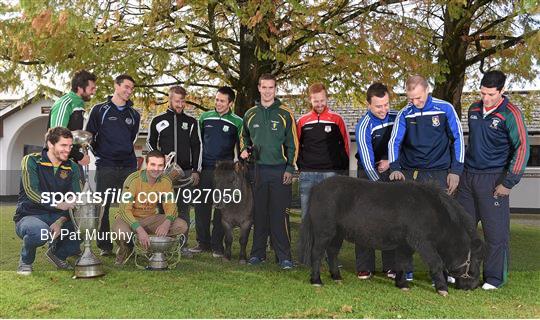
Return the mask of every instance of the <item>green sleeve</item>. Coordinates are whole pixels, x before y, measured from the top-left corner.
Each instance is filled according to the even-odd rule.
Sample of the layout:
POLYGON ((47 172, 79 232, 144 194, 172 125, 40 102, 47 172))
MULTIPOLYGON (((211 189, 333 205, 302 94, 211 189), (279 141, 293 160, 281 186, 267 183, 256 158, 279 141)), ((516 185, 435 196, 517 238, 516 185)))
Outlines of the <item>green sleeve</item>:
POLYGON ((529 157, 530 149, 527 130, 522 113, 516 106, 508 106, 509 112, 506 118, 506 125, 508 129, 508 133, 513 152, 505 179, 502 184, 507 188, 511 188, 518 183, 526 167, 529 157))
POLYGON ((52 128, 60 126, 63 127, 67 127, 69 122, 70 117, 72 113, 73 109, 72 103, 69 101, 72 101, 65 96, 60 99, 56 101, 51 109, 50 114, 50 127, 52 128))
POLYGON ((298 140, 297 136, 296 123, 293 114, 290 112, 288 112, 287 121, 286 136, 285 145, 287 153, 287 163, 286 172, 294 173, 297 156, 298 148, 298 140))
POLYGON ((28 155, 22 158, 21 165, 22 170, 21 173, 21 177, 23 188, 26 194, 31 201, 42 204, 41 197, 41 192, 39 184, 39 180, 37 170, 37 163, 35 158, 31 155, 28 155))
POLYGON ((248 119, 253 116, 250 114, 252 113, 246 112, 243 123, 242 123, 240 135, 240 150, 241 152, 245 150, 250 146, 253 144, 253 143, 250 136, 248 124, 250 124, 245 120, 248 119))
POLYGON ((74 161, 71 161, 71 167, 73 172, 72 179, 72 191, 75 192, 81 192, 82 189, 81 180, 80 178, 82 173, 80 172, 79 167, 74 161))

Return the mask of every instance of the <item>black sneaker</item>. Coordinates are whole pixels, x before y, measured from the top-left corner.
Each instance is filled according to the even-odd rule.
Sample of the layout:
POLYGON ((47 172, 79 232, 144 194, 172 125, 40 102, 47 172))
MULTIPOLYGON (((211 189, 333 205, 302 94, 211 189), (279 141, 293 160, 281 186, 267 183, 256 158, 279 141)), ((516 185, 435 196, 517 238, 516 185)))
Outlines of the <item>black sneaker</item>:
POLYGON ((66 270, 73 270, 73 268, 67 261, 59 259, 57 256, 55 256, 51 249, 53 248, 49 248, 46 252, 45 254, 49 261, 59 269, 66 270))

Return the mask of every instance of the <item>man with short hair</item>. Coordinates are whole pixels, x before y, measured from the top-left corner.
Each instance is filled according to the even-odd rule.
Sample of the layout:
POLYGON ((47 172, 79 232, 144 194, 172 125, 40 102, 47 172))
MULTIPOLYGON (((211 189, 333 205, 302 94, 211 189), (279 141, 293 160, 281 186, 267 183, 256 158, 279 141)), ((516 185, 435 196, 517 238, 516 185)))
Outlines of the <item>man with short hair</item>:
MULTIPOLYGON (((209 190, 213 190, 214 182, 214 168, 217 161, 223 160, 227 160, 231 161, 237 158, 237 148, 239 144, 239 137, 242 126, 242 118, 236 115, 231 109, 234 103, 235 97, 234 90, 227 86, 219 88, 215 98, 215 109, 202 114, 199 119, 199 123, 203 148, 202 159, 202 169, 199 187, 202 191, 203 196, 209 190)), ((197 239, 198 245, 189 250, 194 253, 198 253, 212 250, 213 257, 222 257, 224 249, 223 244, 224 233, 221 218, 221 214, 219 209, 214 209, 212 219, 212 196, 209 196, 207 201, 195 206, 197 239), (210 226, 211 221, 213 227, 210 233, 210 226)))
POLYGON ((337 113, 329 109, 326 88, 322 83, 315 83, 309 87, 308 91, 311 105, 311 111, 300 117, 297 122, 297 132, 299 143, 299 150, 297 163, 300 174, 299 180, 300 184, 300 190, 302 218, 306 216, 309 200, 309 194, 312 187, 327 178, 339 174, 343 174, 348 170, 349 164, 349 142, 350 140, 346 125, 342 117, 337 113))
MULTIPOLYGON (((84 125, 84 103, 91 100, 92 96, 96 93, 96 76, 85 70, 80 70, 75 73, 71 81, 71 91, 64 95, 53 104, 50 111, 48 124, 48 128, 51 128, 60 126, 65 127, 72 131, 78 130, 82 130, 84 125)), ((83 166, 88 165, 90 160, 89 156, 80 151, 79 146, 74 145, 69 156, 83 166)))
POLYGON ((289 220, 288 212, 292 196, 292 189, 291 185, 297 155, 298 143, 293 112, 284 106, 276 96, 276 79, 274 75, 264 74, 259 79, 258 88, 260 95, 260 101, 245 113, 241 136, 241 158, 246 159, 250 156, 247 148, 252 148, 255 161, 254 220, 254 232, 251 256, 248 262, 251 265, 256 265, 265 261, 268 235, 270 235, 273 248, 281 268, 287 270, 293 267, 290 247, 289 220))
MULTIPOLYGON (((114 78, 114 95, 108 97, 106 102, 95 105, 92 109, 85 129, 93 134, 93 148, 96 158, 96 191, 104 194, 107 189, 115 187, 118 193, 126 177, 137 169, 137 161, 134 149, 134 144, 138 134, 140 122, 140 113, 133 108, 133 103, 130 99, 134 89, 135 81, 131 76, 124 74, 114 78)), ((100 255, 111 255, 113 246, 110 237, 105 237, 105 233, 110 233, 109 210, 112 198, 107 196, 99 230, 100 234, 97 244, 101 250, 100 255)))
MULTIPOLYGON (((379 82, 371 84, 366 93, 368 105, 366 114, 361 118, 356 127, 356 134, 358 166, 358 177, 375 181, 389 181, 388 143, 397 113, 390 109, 389 91, 385 85, 379 82)), ((371 278, 375 270, 375 253, 373 249, 363 248, 356 244, 356 265, 357 277, 360 279, 367 279, 371 278)), ((395 277, 394 266, 394 250, 381 250, 383 271, 387 276, 391 278, 395 277)))
POLYGON ((123 193, 129 193, 130 196, 126 202, 121 203, 112 230, 118 234, 116 242, 119 248, 116 257, 115 265, 123 265, 133 249, 127 241, 127 235, 135 232, 140 243, 146 250, 149 245, 149 234, 159 236, 169 236, 173 237, 187 232, 187 225, 185 221, 177 217, 177 210, 174 201, 174 191, 172 183, 169 177, 163 175, 165 164, 165 157, 159 150, 152 150, 146 156, 146 169, 137 171, 128 176, 123 185, 123 193), (158 205, 162 206, 164 214, 158 214, 158 205), (153 199, 159 199, 152 203, 153 199))
POLYGON ((19 196, 16 211, 13 219, 16 225, 16 233, 23 241, 17 273, 21 275, 30 275, 32 271, 32 265, 35 260, 36 249, 50 241, 49 248, 46 253, 47 258, 59 269, 73 269, 65 260, 69 257, 80 253, 80 242, 63 236, 58 238, 62 228, 71 233, 76 232, 70 219, 68 210, 73 208, 74 204, 67 201, 55 202, 52 193, 60 193, 64 195, 69 192, 80 192, 79 166, 68 158, 72 147, 72 134, 68 129, 61 127, 56 127, 48 130, 46 137, 47 147, 40 153, 29 154, 23 157, 21 164, 22 170, 19 196))
POLYGON ((429 84, 424 77, 417 75, 409 78, 406 83, 406 91, 409 103, 398 113, 389 143, 388 148, 390 167, 390 180, 401 180, 410 179, 418 181, 434 181, 450 194, 454 193, 459 183, 459 176, 463 170, 464 154, 464 147, 462 126, 453 106, 448 102, 432 97, 429 93, 429 84))
MULTIPOLYGON (((388 146, 388 157, 390 164, 390 180, 403 180, 408 179, 421 182, 431 181, 446 190, 448 194, 452 194, 456 191, 463 168, 464 156, 465 152, 461 122, 455 111, 454 107, 448 102, 432 97, 429 93, 429 84, 424 77, 417 75, 409 78, 406 83, 406 92, 409 102, 397 115, 388 146)), ((407 280, 412 280, 412 272, 406 272, 407 280)))
POLYGON ((465 167, 459 187, 457 199, 471 216, 477 225, 480 220, 487 246, 487 255, 483 264, 484 290, 493 290, 502 286, 507 282, 508 268, 510 220, 509 197, 511 190, 520 180, 524 172, 529 156, 529 146, 527 130, 521 110, 509 101, 508 97, 504 95, 506 76, 500 71, 490 71, 485 73, 480 85, 481 100, 472 104, 468 112, 469 140, 465 157, 465 167))
MULTIPOLYGON (((187 93, 183 87, 179 86, 174 86, 169 89, 169 106, 166 111, 156 116, 151 120, 146 144, 149 151, 154 150, 158 150, 167 155, 173 151, 176 153, 175 161, 182 169, 186 176, 192 177, 194 187, 199 183, 200 175, 202 168, 202 148, 198 123, 195 118, 185 113, 184 109, 186 104, 185 100, 187 93)), ((185 235, 187 239, 190 223, 190 205, 184 201, 183 195, 177 203, 179 213, 179 217, 186 221, 188 228, 185 235)), ((192 255, 190 251, 185 247, 182 254, 188 258, 192 255)))

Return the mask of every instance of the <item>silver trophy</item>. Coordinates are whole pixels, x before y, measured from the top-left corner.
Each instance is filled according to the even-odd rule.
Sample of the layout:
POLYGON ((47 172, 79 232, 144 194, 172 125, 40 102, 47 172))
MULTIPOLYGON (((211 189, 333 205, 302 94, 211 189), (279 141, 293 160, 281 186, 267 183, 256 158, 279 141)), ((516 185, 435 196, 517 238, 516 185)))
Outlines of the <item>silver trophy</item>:
POLYGON ((182 188, 193 184, 193 180, 191 176, 185 178, 185 173, 179 165, 174 160, 176 156, 176 152, 172 151, 166 157, 166 162, 164 170, 162 174, 170 178, 175 188, 182 188))
MULTIPOLYGON (((102 263, 91 250, 91 237, 95 232, 100 222, 103 212, 103 208, 99 204, 95 204, 85 201, 88 200, 84 197, 83 203, 77 203, 74 209, 70 210, 70 216, 76 229, 82 234, 84 240, 83 243, 84 248, 81 256, 77 261, 74 268, 75 278, 88 278, 101 276, 105 274, 102 263)), ((73 143, 81 146, 86 155, 90 148, 90 144, 92 140, 92 134, 86 131, 80 130, 72 131, 73 137, 73 143)), ((88 167, 84 169, 85 183, 82 192, 85 193, 92 192, 88 179, 88 167)))
POLYGON ((134 257, 135 263, 138 268, 150 270, 166 270, 170 268, 175 268, 179 261, 181 256, 181 249, 185 242, 185 236, 182 234, 176 237, 162 236, 149 236, 149 247, 146 249, 143 248, 139 240, 136 235, 134 242, 135 246, 134 257), (138 263, 141 257, 145 258, 147 261, 147 266, 142 266, 138 263))

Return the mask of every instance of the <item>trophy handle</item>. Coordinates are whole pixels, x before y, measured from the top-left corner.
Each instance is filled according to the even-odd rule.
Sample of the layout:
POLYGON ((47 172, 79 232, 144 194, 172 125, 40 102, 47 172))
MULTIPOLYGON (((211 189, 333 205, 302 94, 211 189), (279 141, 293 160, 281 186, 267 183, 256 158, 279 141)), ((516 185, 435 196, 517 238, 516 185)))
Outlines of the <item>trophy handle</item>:
POLYGON ((69 215, 71 219, 73 224, 78 231, 80 229, 79 226, 76 221, 74 217, 73 209, 69 209, 69 215))

